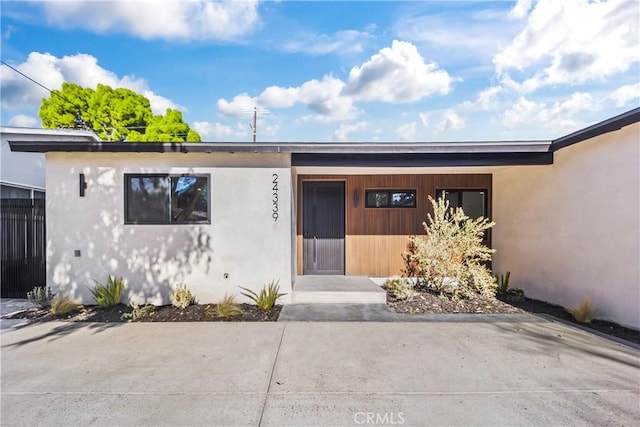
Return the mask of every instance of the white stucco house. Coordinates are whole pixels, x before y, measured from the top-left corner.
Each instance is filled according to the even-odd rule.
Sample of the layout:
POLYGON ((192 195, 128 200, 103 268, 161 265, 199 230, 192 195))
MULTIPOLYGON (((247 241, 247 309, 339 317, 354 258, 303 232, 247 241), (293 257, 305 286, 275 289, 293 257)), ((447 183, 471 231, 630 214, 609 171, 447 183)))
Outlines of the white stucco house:
POLYGON ((315 274, 389 276, 400 273, 408 235, 420 234, 429 205, 426 197, 446 189, 452 204, 462 206, 469 214, 486 215, 497 223, 488 238, 495 249, 494 272, 512 271, 512 286, 522 288, 528 296, 571 307, 589 296, 605 318, 640 329, 639 217, 640 107, 625 113, 557 140, 436 143, 139 143, 84 141, 9 140, 12 151, 46 154, 47 284, 90 303, 89 286, 109 272, 126 278, 129 301, 143 299, 157 304, 167 303, 172 287, 184 282, 203 302, 215 302, 226 293, 239 294, 239 285, 258 290, 266 283, 277 278, 289 303, 298 276, 315 274))

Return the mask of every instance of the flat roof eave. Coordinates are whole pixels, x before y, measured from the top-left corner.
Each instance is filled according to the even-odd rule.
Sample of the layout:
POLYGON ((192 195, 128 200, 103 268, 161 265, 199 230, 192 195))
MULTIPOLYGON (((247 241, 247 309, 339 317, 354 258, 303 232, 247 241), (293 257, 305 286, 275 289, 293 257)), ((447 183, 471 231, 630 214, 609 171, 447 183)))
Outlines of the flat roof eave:
POLYGON ((524 141, 478 142, 424 143, 308 143, 233 143, 215 142, 181 143, 144 142, 140 143, 113 142, 73 141, 34 141, 9 141, 10 146, 13 151, 27 152, 103 152, 114 153, 118 152, 159 153, 170 153, 174 152, 189 153, 211 153, 215 152, 240 153, 280 153, 303 154, 365 154, 370 155, 393 154, 443 154, 506 153, 547 152, 552 141, 524 141))

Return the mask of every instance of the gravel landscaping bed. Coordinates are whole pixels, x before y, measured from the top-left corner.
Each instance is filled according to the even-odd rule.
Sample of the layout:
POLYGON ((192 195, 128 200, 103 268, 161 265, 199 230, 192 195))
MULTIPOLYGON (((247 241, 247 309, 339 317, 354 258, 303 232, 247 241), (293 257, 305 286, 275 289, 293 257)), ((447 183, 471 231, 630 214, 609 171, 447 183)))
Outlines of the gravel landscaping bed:
MULTIPOLYGON (((277 321, 282 305, 277 305, 267 311, 260 309, 256 305, 244 304, 239 304, 243 314, 221 318, 215 315, 215 304, 195 304, 182 309, 169 305, 156 307, 154 311, 137 320, 141 322, 183 322, 206 321, 277 321)), ((101 308, 94 306, 85 306, 82 310, 73 312, 62 316, 55 316, 45 309, 31 308, 7 317, 12 318, 30 319, 34 321, 62 320, 80 322, 103 322, 110 323, 131 321, 122 316, 132 312, 132 308, 123 304, 119 304, 113 307, 101 308)))

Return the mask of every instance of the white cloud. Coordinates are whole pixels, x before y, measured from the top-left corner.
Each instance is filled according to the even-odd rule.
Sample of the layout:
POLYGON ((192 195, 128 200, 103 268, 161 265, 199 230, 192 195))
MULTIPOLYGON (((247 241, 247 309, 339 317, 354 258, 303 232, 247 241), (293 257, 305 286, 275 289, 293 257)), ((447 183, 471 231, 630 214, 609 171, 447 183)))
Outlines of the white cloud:
POLYGON ((425 112, 421 113, 419 113, 419 117, 424 127, 428 127, 429 126, 430 114, 431 113, 425 112))
POLYGON ((449 109, 444 112, 441 120, 436 127, 436 131, 440 133, 445 133, 452 130, 456 130, 463 129, 466 125, 465 120, 453 109, 449 109))
MULTIPOLYGON (((149 99, 154 114, 164 114, 167 108, 175 108, 180 109, 184 112, 185 108, 162 96, 155 94, 148 86, 146 80, 127 75, 121 78, 114 73, 101 67, 94 56, 86 54, 78 54, 66 56, 59 58, 48 53, 31 52, 25 62, 13 66, 19 71, 39 82, 50 89, 60 90, 63 82, 75 83, 83 87, 95 89, 98 83, 104 84, 115 88, 121 87, 130 89, 143 95, 149 99)), ((39 108, 42 99, 51 96, 46 90, 23 77, 7 67, 3 65, 0 69, 2 105, 3 109, 39 108)))
POLYGON ((280 123, 273 124, 269 124, 258 121, 258 126, 257 128, 258 132, 257 136, 258 140, 263 136, 268 137, 273 137, 277 135, 280 129, 280 123))
POLYGON ((227 101, 224 99, 218 99, 217 104, 218 111, 225 115, 236 117, 247 116, 254 108, 259 106, 256 98, 250 97, 247 93, 243 93, 235 96, 231 101, 227 101))
POLYGON ((252 131, 247 124, 243 123, 237 123, 236 128, 234 132, 234 137, 239 138, 246 139, 248 142, 251 137, 252 139, 252 131))
POLYGON ((498 95, 505 91, 502 86, 491 86, 480 91, 476 96, 475 100, 471 101, 466 101, 458 105, 466 109, 483 110, 487 110, 494 109, 497 105, 497 99, 498 95))
POLYGON ((480 92, 477 97, 476 105, 485 110, 490 109, 494 105, 496 97, 503 91, 503 88, 498 86, 492 86, 480 92))
POLYGON ((544 86, 563 84, 577 84, 589 81, 600 81, 605 78, 629 70, 633 64, 640 62, 640 35, 638 23, 640 19, 640 11, 635 0, 612 0, 604 2, 590 2, 583 0, 539 0, 529 15, 525 27, 511 42, 508 46, 496 54, 493 59, 496 71, 506 84, 524 93, 530 93, 544 86), (514 73, 518 77, 513 77, 509 73, 514 73))
POLYGON ((640 82, 635 84, 629 85, 625 85, 620 87, 608 96, 607 99, 613 101, 617 107, 622 107, 626 105, 632 101, 636 100, 636 108, 638 103, 637 101, 640 97, 640 82))
POLYGON ((413 122, 404 123, 395 129, 394 133, 404 140, 412 140, 415 138, 417 127, 417 122, 413 121, 413 122))
POLYGON ((194 129, 200 134, 203 139, 210 138, 217 138, 215 139, 225 138, 230 136, 234 133, 233 129, 229 126, 218 123, 212 123, 204 121, 200 122, 195 122, 193 125, 194 129))
POLYGON ((314 55, 323 55, 333 53, 357 53, 363 51, 363 42, 372 36, 368 33, 355 30, 343 30, 330 35, 320 34, 315 34, 299 36, 283 44, 281 48, 283 51, 291 53, 304 53, 314 55))
POLYGON ((253 106, 277 108, 288 108, 298 104, 305 104, 313 113, 302 117, 306 121, 313 121, 328 122, 352 119, 357 115, 357 111, 354 107, 352 99, 341 95, 344 86, 344 82, 328 74, 321 80, 312 79, 297 87, 284 88, 276 86, 267 87, 258 97, 251 97, 245 93, 236 96, 230 101, 221 98, 217 102, 218 110, 225 115, 238 117, 246 114, 245 111, 252 110, 253 106))
POLYGON ((527 16, 527 15, 531 9, 532 5, 532 0, 517 0, 516 4, 509 13, 509 17, 516 19, 521 19, 527 16))
POLYGON ((242 36, 251 31, 259 23, 258 10, 259 0, 215 0, 164 1, 160 4, 157 0, 136 0, 131 1, 47 1, 39 3, 43 9, 48 24, 62 28, 81 28, 98 33, 123 32, 145 39, 158 39, 183 41, 196 40, 228 40, 242 36))
POLYGON ((41 127, 40 124, 40 120, 34 117, 20 114, 11 117, 8 123, 9 126, 19 127, 32 128, 37 128, 41 127))
POLYGON ((338 129, 333 133, 334 140, 342 141, 346 140, 349 135, 354 132, 364 129, 368 126, 368 123, 364 121, 361 121, 356 123, 350 124, 341 124, 338 129))
POLYGON ((245 93, 237 95, 230 101, 222 98, 217 101, 218 110, 223 114, 237 117, 243 115, 243 111, 254 107, 289 108, 299 104, 305 105, 313 112, 302 117, 303 121, 329 122, 350 120, 355 118, 360 112, 354 105, 355 100, 379 101, 392 103, 413 102, 437 93, 444 94, 449 93, 451 79, 446 71, 438 69, 434 63, 427 64, 419 54, 415 46, 410 43, 394 41, 391 47, 383 48, 360 67, 352 67, 347 83, 331 75, 325 75, 322 80, 312 79, 297 87, 289 87, 269 86, 255 98, 245 93))
POLYGON ((284 88, 276 86, 270 86, 263 91, 258 98, 257 102, 261 105, 265 105, 277 108, 287 108, 293 106, 298 100, 300 89, 295 87, 284 88))
POLYGON ((484 9, 479 11, 475 8, 453 8, 445 13, 436 13, 427 2, 415 2, 426 6, 409 9, 410 11, 399 17, 394 26, 395 35, 403 40, 412 42, 421 47, 421 51, 428 52, 442 63, 452 63, 456 62, 468 65, 471 59, 484 63, 495 54, 500 47, 506 45, 518 31, 518 22, 508 19, 508 13, 502 9, 484 9))
POLYGON ((436 63, 426 63, 413 43, 394 40, 391 46, 382 49, 361 66, 356 66, 351 69, 344 93, 360 100, 377 101, 396 103, 414 102, 435 94, 447 94, 450 90, 451 78, 445 70, 439 69, 436 63))
POLYGON ((557 132, 569 132, 585 124, 576 119, 575 116, 582 111, 589 111, 595 109, 590 94, 577 92, 573 94, 564 102, 556 101, 552 103, 531 101, 521 96, 516 103, 509 109, 504 112, 502 116, 502 123, 507 128, 512 128, 522 125, 539 125, 557 132))
POLYGON ((315 80, 311 80, 305 83, 300 87, 299 96, 300 101, 308 106, 313 112, 313 114, 303 117, 303 120, 311 120, 325 122, 348 120, 354 118, 358 113, 357 109, 353 106, 353 99, 347 96, 343 96, 344 82, 332 76, 325 76, 321 81, 315 80))

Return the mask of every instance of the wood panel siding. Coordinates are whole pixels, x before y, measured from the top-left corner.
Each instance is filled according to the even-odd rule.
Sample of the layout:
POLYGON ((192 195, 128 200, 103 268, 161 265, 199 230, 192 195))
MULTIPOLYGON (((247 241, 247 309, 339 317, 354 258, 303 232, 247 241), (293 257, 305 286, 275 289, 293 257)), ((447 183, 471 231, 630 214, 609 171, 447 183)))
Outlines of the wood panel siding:
POLYGON ((401 255, 406 247, 408 236, 424 234, 423 223, 431 209, 427 196, 435 197, 436 189, 475 189, 488 191, 488 214, 491 218, 491 192, 492 178, 491 174, 430 174, 416 175, 407 174, 403 175, 297 175, 297 233, 298 237, 297 254, 298 274, 302 274, 302 252, 301 241, 303 222, 302 181, 345 181, 345 274, 352 275, 389 276, 400 273, 403 266, 401 255), (365 193, 367 189, 416 190, 416 208, 365 208, 365 193), (358 203, 355 207, 354 195, 357 189, 359 197, 358 203))
POLYGON ((347 235, 345 243, 345 270, 347 275, 361 275, 377 277, 384 277, 396 275, 400 275, 404 267, 402 256, 407 247, 408 239, 408 235, 347 235))

